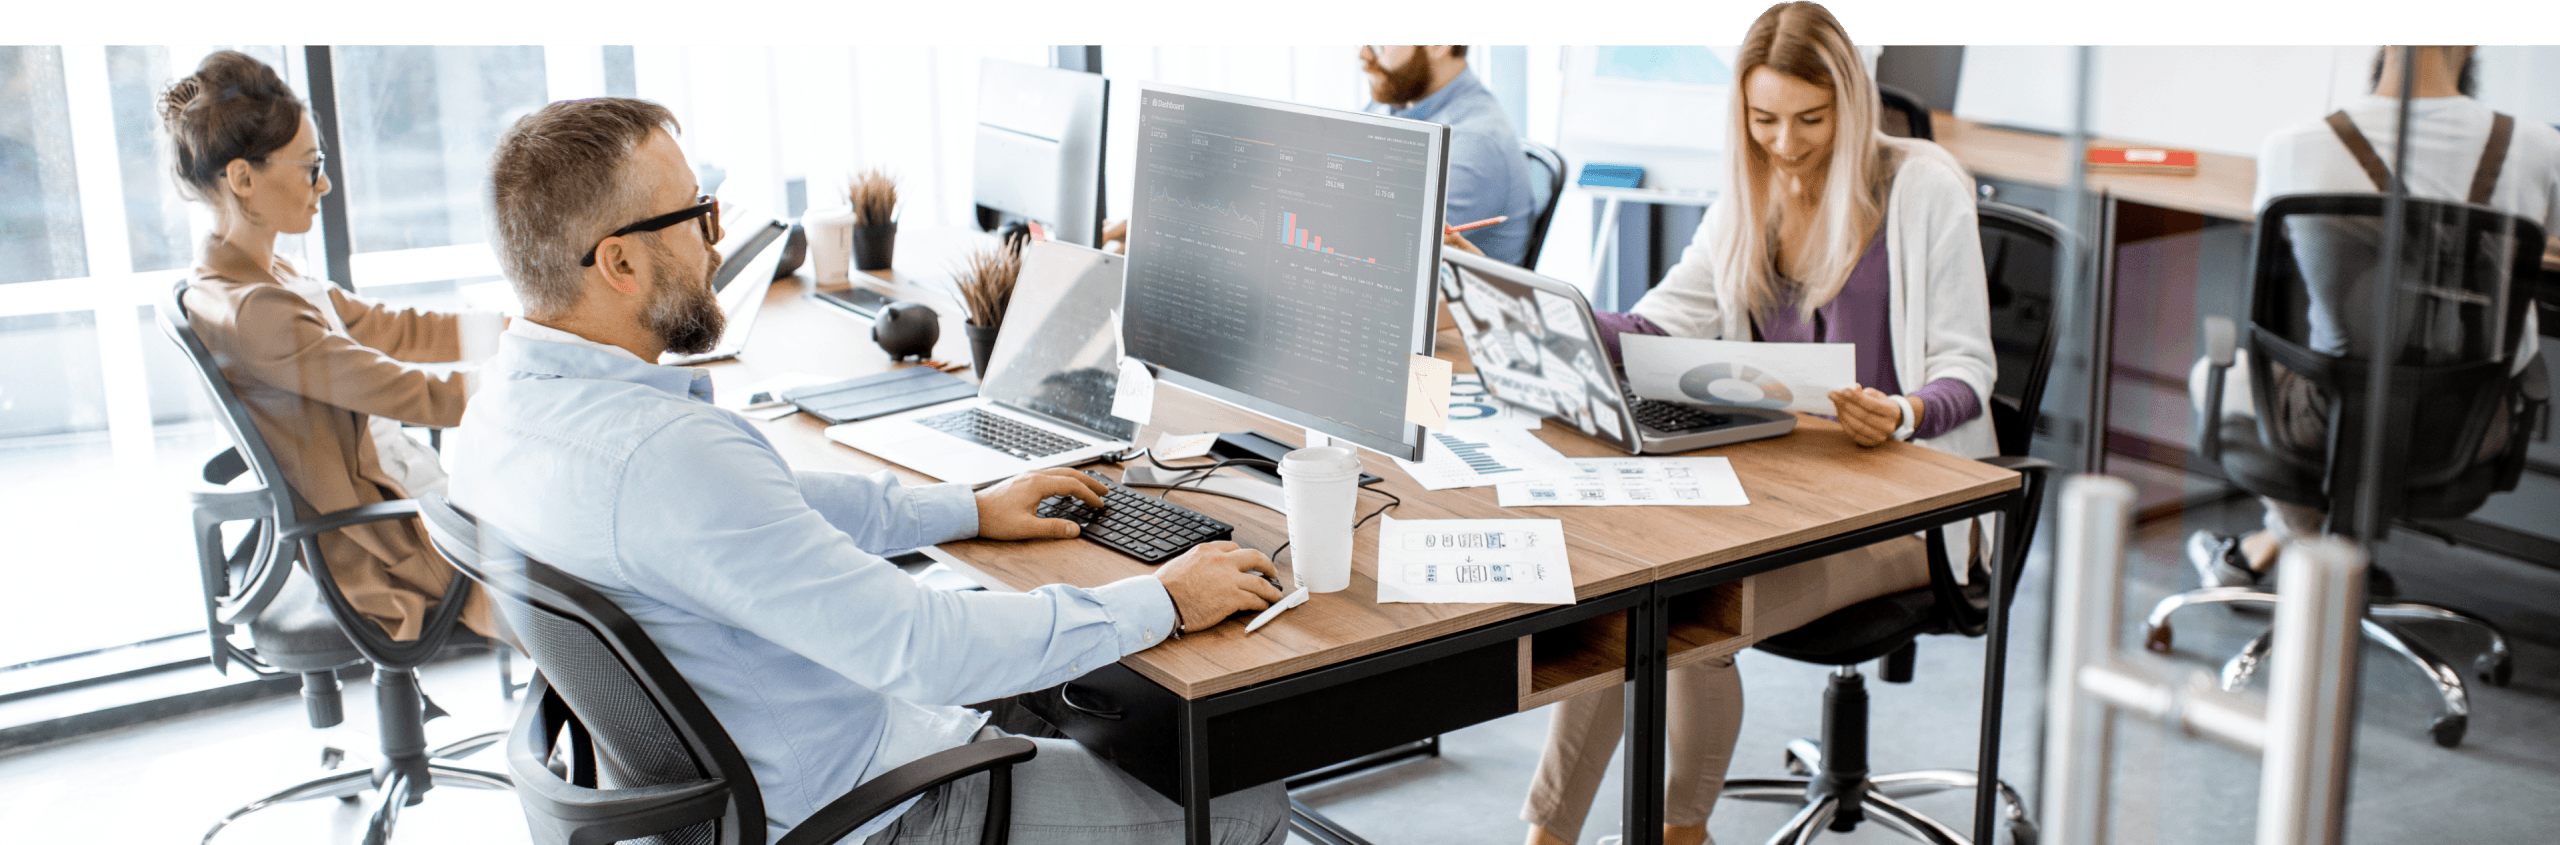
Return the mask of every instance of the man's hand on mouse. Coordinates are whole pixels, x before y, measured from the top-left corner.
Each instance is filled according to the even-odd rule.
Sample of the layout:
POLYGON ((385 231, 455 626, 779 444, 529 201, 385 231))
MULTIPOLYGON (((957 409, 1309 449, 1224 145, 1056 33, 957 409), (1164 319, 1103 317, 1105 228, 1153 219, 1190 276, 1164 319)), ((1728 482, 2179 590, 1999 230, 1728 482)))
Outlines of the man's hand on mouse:
POLYGON ((1054 496, 1072 496, 1095 508, 1102 508, 1110 488, 1082 472, 1066 468, 1049 468, 1022 473, 976 493, 980 538, 999 540, 1072 538, 1080 535, 1080 525, 1067 519, 1039 517, 1036 512, 1041 501, 1054 496))
POLYGON ((1183 632, 1199 631, 1215 625, 1236 612, 1263 610, 1283 595, 1275 585, 1278 571, 1269 558, 1261 552, 1225 540, 1200 544, 1161 566, 1155 573, 1173 600, 1183 632))

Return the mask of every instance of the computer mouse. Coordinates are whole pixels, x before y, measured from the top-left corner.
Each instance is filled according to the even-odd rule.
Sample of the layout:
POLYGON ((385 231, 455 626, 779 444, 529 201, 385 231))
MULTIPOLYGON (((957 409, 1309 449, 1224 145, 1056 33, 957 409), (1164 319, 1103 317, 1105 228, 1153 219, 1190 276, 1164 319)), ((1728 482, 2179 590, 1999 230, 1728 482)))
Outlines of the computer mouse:
POLYGON ((939 338, 939 315, 930 307, 921 303, 909 301, 890 304, 875 317, 871 338, 894 360, 929 358, 939 338))

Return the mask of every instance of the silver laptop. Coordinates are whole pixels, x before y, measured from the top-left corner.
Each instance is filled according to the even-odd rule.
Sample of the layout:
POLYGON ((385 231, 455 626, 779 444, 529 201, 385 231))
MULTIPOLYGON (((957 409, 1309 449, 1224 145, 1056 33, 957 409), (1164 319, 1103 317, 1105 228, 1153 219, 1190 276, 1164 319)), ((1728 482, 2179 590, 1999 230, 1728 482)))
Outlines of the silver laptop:
POLYGON ((1125 257, 1061 242, 1042 241, 1025 244, 1020 274, 980 388, 975 397, 828 428, 825 434, 835 441, 947 482, 984 483, 1032 469, 1080 464, 1128 449, 1138 424, 1109 414, 1122 350, 1114 318, 1121 301, 1125 257))
POLYGON ((1672 453, 1782 435, 1796 427, 1796 415, 1780 409, 1686 404, 1636 397, 1598 342, 1598 329, 1588 302, 1575 286, 1515 266, 1457 250, 1442 250, 1448 272, 1441 275, 1441 285, 1472 362, 1488 390, 1497 398, 1570 425, 1629 454, 1672 453))
POLYGON ((789 227, 779 221, 770 220, 764 225, 732 233, 724 247, 722 263, 711 280, 726 321, 722 337, 710 351, 689 355, 662 353, 660 364, 673 366, 695 364, 734 358, 744 349, 784 251, 780 244, 789 227))

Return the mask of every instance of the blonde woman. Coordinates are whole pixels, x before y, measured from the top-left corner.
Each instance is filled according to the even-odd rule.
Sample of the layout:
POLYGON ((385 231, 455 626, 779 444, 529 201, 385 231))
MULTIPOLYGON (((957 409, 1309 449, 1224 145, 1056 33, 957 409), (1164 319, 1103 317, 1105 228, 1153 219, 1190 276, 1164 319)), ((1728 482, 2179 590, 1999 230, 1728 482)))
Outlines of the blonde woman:
MULTIPOLYGON (((164 92, 160 107, 180 191, 209 208, 213 220, 184 300, 195 330, 248 410, 294 490, 317 511, 328 512, 407 497, 441 487, 446 478, 434 455, 399 430, 398 422, 446 427, 459 424, 465 401, 463 374, 452 366, 432 366, 462 358, 466 327, 494 341, 502 320, 496 314, 460 315, 388 307, 306 274, 273 252, 277 235, 309 232, 321 197, 331 190, 314 126, 298 98, 272 68, 242 53, 220 50, 164 92)), ((355 526, 318 538, 331 573, 352 604, 396 639, 412 640, 456 573, 429 546, 415 519, 355 526)), ((472 590, 461 620, 483 635, 495 634, 485 595, 472 590)))
MULTIPOLYGON (((1862 447, 1901 439, 1971 458, 1995 454, 1997 445, 1983 407, 1996 375, 1971 181, 1952 156, 1930 142, 1887 137, 1878 132, 1878 96, 1854 47, 1837 21, 1819 4, 1796 2, 1774 6, 1757 19, 1743 40, 1736 63, 1730 189, 1708 212, 1681 260, 1629 313, 1601 315, 1604 339, 1615 355, 1618 334, 1629 332, 1758 341, 1855 343, 1858 383, 1830 394, 1844 429, 1862 447)), ((1739 731, 1743 702, 1740 678, 1730 656, 1687 666, 1670 674, 1665 842, 1680 845, 1702 842, 1739 731)), ((1621 731, 1623 688, 1613 686, 1559 704, 1523 814, 1531 845, 1575 841, 1621 731)), ((1927 584, 1924 547, 1917 537, 1905 537, 1755 577, 1755 638, 1785 632, 1855 602, 1927 584)))

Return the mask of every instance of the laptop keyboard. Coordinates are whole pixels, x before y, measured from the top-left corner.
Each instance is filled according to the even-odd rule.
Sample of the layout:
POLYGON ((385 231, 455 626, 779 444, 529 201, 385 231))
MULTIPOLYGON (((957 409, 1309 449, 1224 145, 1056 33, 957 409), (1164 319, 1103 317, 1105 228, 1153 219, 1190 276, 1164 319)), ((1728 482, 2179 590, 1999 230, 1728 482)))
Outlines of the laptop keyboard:
POLYGON ((1234 531, 1228 524, 1163 500, 1137 492, 1091 471, 1085 473, 1110 487, 1105 507, 1098 511, 1075 497, 1059 496, 1044 499, 1037 508, 1038 516, 1069 519, 1083 526, 1082 538, 1154 565, 1162 563, 1203 542, 1231 539, 1234 531))
POLYGON ((1731 417, 1682 404, 1639 397, 1628 395, 1631 411, 1637 421, 1646 427, 1665 432, 1681 432, 1725 426, 1733 422, 1731 417))
POLYGON ((1059 435, 973 407, 919 419, 917 423, 1022 459, 1035 460, 1086 446, 1085 442, 1059 435))

